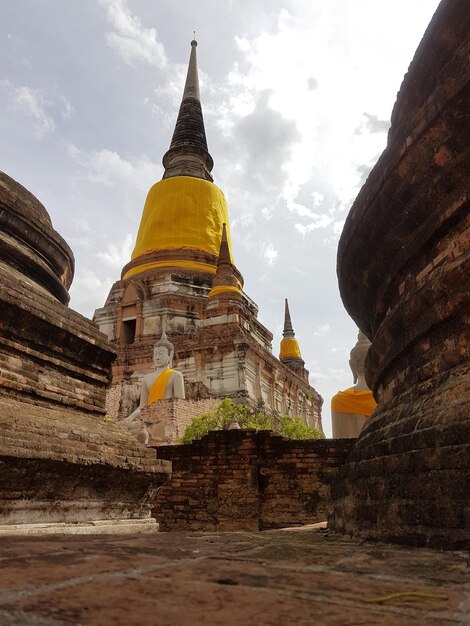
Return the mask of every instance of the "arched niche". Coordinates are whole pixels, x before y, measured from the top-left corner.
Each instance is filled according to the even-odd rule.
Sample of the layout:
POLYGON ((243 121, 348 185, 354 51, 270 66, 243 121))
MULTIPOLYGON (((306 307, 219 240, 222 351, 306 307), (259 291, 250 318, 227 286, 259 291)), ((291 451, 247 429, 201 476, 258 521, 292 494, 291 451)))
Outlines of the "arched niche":
POLYGON ((124 290, 117 317, 117 330, 116 335, 121 345, 131 345, 139 341, 142 337, 143 325, 142 312, 143 308, 143 304, 146 298, 146 291, 145 286, 141 281, 133 279, 129 281, 124 290))

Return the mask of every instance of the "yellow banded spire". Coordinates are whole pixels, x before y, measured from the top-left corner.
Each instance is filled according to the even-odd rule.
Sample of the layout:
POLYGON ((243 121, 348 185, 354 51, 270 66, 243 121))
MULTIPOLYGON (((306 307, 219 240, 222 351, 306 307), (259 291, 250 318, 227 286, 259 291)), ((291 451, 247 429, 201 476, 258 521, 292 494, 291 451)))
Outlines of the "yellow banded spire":
MULTIPOLYGON (((194 39, 191 43, 191 52, 182 101, 170 147, 163 158, 165 172, 162 180, 152 186, 147 196, 131 261, 123 268, 122 278, 126 279, 144 272, 155 271, 165 268, 175 268, 193 272, 211 274, 216 273, 223 224, 229 224, 227 207, 224 194, 213 182, 210 174, 213 164, 207 145, 201 107, 196 52, 197 43, 194 39)), ((230 232, 227 225, 226 243, 231 260, 230 232)), ((239 283, 243 280, 235 268, 239 283)))

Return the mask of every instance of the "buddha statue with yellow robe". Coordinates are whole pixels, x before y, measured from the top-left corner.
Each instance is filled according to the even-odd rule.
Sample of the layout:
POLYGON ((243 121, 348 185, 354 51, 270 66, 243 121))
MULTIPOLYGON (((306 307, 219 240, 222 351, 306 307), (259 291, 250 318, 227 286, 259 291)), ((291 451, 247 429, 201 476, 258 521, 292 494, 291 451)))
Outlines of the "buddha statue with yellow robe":
POLYGON ((354 386, 338 393, 332 398, 331 407, 333 438, 356 438, 359 434, 377 406, 374 397, 365 380, 364 373, 364 365, 370 342, 363 333, 359 330, 357 343, 351 351, 349 363, 353 376, 354 386))
POLYGON ((174 346, 168 340, 164 330, 160 339, 154 346, 154 362, 155 370, 143 377, 141 388, 139 407, 123 421, 129 430, 134 431, 138 439, 147 444, 148 436, 144 424, 139 424, 139 420, 141 413, 141 409, 163 399, 180 398, 185 399, 184 379, 182 374, 176 370, 172 369, 172 361, 174 353, 174 346), (139 432, 136 431, 140 428, 139 432))

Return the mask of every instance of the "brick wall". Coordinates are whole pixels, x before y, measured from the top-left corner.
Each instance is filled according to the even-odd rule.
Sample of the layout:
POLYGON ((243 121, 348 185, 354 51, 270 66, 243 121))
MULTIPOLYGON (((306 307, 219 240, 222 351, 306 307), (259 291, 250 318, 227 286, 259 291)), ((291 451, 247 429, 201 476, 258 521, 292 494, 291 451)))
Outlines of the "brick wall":
POLYGON ((200 400, 170 399, 161 400, 141 410, 141 420, 145 422, 146 428, 150 435, 149 445, 174 444, 180 439, 191 422, 193 417, 198 416, 209 411, 213 411, 218 408, 221 400, 213 398, 208 398, 200 400))
POLYGON ((157 447, 157 458, 172 460, 172 477, 168 484, 159 490, 153 513, 159 522, 161 530, 255 530, 307 524, 325 520, 329 507, 329 477, 332 470, 345 461, 355 442, 348 440, 325 440, 303 441, 287 440, 268 431, 234 430, 212 432, 202 439, 187 445, 157 447))

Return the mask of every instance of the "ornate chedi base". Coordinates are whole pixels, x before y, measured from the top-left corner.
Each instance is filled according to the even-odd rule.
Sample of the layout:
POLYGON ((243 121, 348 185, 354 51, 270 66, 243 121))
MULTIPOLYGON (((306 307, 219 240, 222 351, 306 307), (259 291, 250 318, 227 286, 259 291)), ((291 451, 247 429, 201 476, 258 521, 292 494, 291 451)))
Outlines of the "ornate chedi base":
POLYGON ((0 173, 0 363, 0 531, 5 524, 21 531, 21 526, 64 524, 111 520, 140 520, 146 528, 150 519, 150 505, 157 489, 169 476, 169 464, 155 459, 155 454, 141 445, 119 425, 104 421, 104 406, 110 366, 115 356, 106 338, 93 323, 67 307, 68 289, 73 272, 73 257, 67 245, 53 229, 44 207, 24 188, 6 175, 0 173))
POLYGON ((452 547, 470 545, 470 512, 468 494, 470 480, 470 366, 468 350, 470 298, 469 203, 470 158, 469 87, 470 19, 467 3, 443 0, 422 41, 400 91, 393 114, 388 146, 359 194, 345 225, 338 252, 338 272, 341 294, 347 310, 372 341, 366 365, 366 377, 380 405, 360 435, 347 464, 343 466, 332 489, 334 503, 331 525, 334 529, 365 537, 421 545, 452 547))

